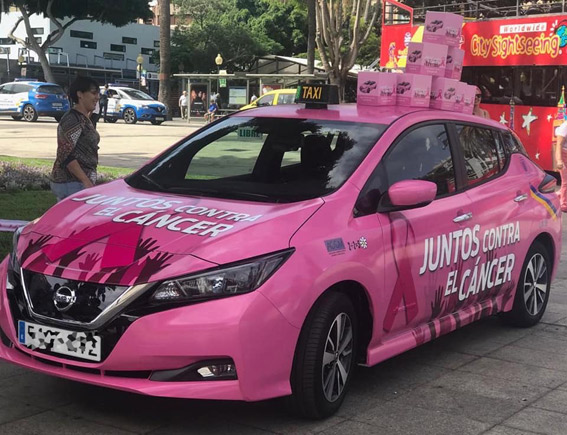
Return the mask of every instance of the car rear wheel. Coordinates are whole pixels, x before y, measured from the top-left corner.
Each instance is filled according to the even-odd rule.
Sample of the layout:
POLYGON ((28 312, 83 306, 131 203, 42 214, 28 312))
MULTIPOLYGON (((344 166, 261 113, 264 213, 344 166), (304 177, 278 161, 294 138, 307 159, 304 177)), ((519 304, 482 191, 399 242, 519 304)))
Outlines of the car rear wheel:
POLYGON ((305 417, 317 419, 328 417, 337 411, 343 402, 356 363, 355 356, 358 328, 356 314, 351 301, 346 295, 336 292, 330 292, 321 298, 312 309, 302 329, 297 347, 291 379, 292 395, 289 400, 293 411, 305 417))
POLYGON ((38 117, 38 113, 37 112, 31 104, 28 104, 24 106, 23 111, 23 118, 24 120, 29 122, 33 122, 37 121, 38 117))
POLYGON ((124 112, 124 121, 128 124, 134 124, 137 122, 137 118, 136 114, 134 110, 130 108, 126 108, 124 112))
POLYGON ((111 117, 107 117, 105 121, 105 122, 110 123, 116 123, 118 119, 119 118, 111 117))
POLYGON ((14 120, 18 121, 22 120, 23 116, 22 118, 22 115, 13 115, 11 116, 14 120))
POLYGON ((508 322, 516 326, 523 327, 529 327, 538 323, 544 314, 549 299, 552 267, 548 251, 542 243, 536 241, 531 246, 525 259, 521 272, 512 310, 501 315, 508 322))

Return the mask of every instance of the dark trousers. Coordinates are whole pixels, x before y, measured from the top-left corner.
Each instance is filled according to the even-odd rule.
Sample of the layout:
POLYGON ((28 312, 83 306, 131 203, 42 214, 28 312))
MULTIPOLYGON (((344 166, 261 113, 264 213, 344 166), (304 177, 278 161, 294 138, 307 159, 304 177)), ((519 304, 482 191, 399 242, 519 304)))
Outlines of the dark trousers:
POLYGON ((108 104, 107 103, 105 104, 100 104, 100 115, 104 120, 104 122, 106 122, 107 112, 107 108, 108 104))

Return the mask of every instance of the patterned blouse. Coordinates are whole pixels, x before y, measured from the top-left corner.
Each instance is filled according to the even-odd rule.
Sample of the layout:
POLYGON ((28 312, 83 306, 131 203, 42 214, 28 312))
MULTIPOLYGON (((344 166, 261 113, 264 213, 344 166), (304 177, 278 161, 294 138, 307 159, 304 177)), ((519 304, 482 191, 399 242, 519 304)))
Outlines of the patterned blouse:
POLYGON ((57 132, 57 155, 51 175, 52 182, 61 183, 74 182, 78 181, 67 169, 67 165, 74 160, 76 160, 89 179, 96 184, 96 170, 98 162, 98 153, 100 137, 89 118, 75 109, 70 109, 62 118, 59 124, 57 132))

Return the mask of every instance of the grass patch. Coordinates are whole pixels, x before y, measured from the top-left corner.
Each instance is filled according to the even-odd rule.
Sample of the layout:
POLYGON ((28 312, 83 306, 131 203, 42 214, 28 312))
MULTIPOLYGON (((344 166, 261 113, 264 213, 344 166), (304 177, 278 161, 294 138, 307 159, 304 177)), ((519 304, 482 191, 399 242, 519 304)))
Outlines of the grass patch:
MULTIPOLYGON (((0 216, 2 219, 15 220, 23 220, 30 221, 40 216, 56 202, 55 196, 49 191, 20 191, 16 192, 4 192, 0 193, 0 216)), ((4 258, 12 249, 12 232, 0 232, 0 258, 4 258)))

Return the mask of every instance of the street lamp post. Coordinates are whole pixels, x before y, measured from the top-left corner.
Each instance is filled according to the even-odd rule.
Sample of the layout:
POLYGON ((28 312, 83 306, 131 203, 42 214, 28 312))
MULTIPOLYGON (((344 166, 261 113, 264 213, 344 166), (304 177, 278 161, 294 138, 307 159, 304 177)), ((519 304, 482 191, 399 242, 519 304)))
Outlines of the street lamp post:
POLYGON ((215 59, 215 62, 217 66, 217 75, 218 73, 217 82, 217 93, 220 94, 220 66, 221 66, 223 62, 223 58, 222 57, 219 53, 215 59))
POLYGON ((142 55, 143 54, 139 54, 136 59, 137 65, 137 73, 139 88, 139 90, 141 90, 142 76, 142 67, 144 59, 142 55))

